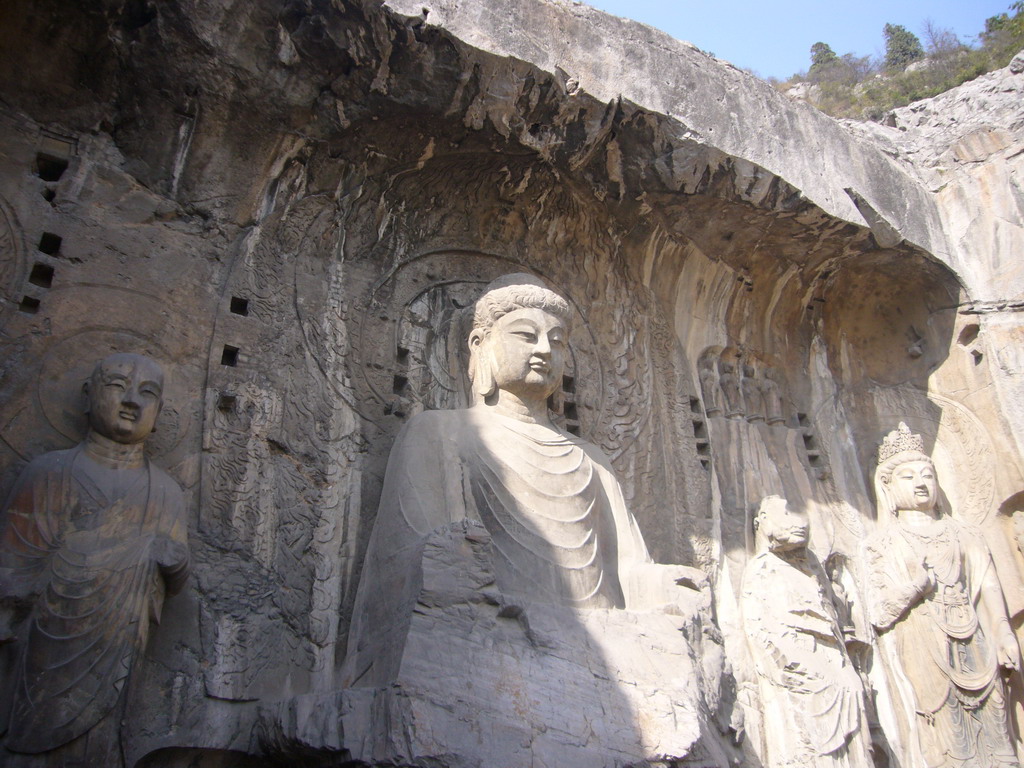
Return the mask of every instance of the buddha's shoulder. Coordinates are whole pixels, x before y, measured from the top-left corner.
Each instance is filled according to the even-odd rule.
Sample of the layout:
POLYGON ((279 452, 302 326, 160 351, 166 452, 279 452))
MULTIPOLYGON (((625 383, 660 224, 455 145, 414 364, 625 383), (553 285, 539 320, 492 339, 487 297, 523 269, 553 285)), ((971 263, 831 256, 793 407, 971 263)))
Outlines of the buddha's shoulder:
POLYGON ((413 416, 405 423, 396 439, 396 444, 416 443, 425 441, 432 442, 443 440, 449 441, 456 440, 469 422, 468 412, 465 408, 458 410, 431 410, 423 411, 413 416))

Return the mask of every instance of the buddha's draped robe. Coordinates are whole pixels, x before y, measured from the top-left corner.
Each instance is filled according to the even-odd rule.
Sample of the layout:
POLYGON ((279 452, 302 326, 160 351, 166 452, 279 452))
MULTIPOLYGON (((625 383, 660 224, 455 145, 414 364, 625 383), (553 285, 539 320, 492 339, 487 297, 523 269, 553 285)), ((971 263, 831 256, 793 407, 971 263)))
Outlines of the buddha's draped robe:
POLYGON ((5 747, 13 751, 35 753, 56 748, 86 733, 117 706, 130 671, 145 645, 151 620, 159 621, 165 590, 179 590, 187 574, 187 560, 160 570, 151 556, 151 543, 161 536, 186 544, 187 531, 183 497, 175 481, 150 463, 113 472, 96 464, 82 445, 72 449, 45 454, 31 463, 20 476, 7 504, 0 550, 5 592, 33 603, 23 637, 5 747))
POLYGON ((479 406, 467 410, 426 412, 412 418, 400 434, 392 450, 354 611, 344 682, 365 685, 387 685, 398 671, 398 651, 419 591, 422 545, 432 531, 464 519, 482 522, 490 534, 498 590, 509 600, 526 599, 583 608, 627 608, 630 591, 625 581, 632 567, 651 562, 634 519, 626 509, 621 490, 604 455, 596 447, 568 433, 498 415, 479 406))

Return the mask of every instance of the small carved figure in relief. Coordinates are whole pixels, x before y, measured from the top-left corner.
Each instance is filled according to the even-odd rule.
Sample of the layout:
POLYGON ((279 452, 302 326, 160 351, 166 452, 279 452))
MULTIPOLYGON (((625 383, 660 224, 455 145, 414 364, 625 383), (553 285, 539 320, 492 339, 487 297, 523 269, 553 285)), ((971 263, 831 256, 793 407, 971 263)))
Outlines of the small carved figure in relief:
POLYGON ((944 514, 939 508, 935 466, 924 450, 923 440, 902 423, 880 444, 875 482, 880 529, 865 542, 865 571, 868 575, 868 615, 880 634, 880 642, 893 679, 908 681, 900 689, 909 731, 905 764, 933 768, 987 768, 1018 765, 1010 734, 1003 670, 1020 669, 1020 651, 1008 621, 1003 594, 986 541, 978 529, 944 514))
POLYGON ((742 369, 741 390, 743 398, 745 418, 749 422, 763 421, 765 418, 764 407, 760 383, 755 367, 750 364, 743 364, 742 369))
POLYGON ((777 369, 773 367, 768 367, 764 370, 760 385, 765 410, 766 422, 770 425, 780 424, 785 422, 780 386, 777 380, 779 374, 777 369))
MULTIPOLYGON (((41 758, 44 765, 121 765, 120 728, 126 682, 148 638, 151 621, 159 621, 164 596, 181 590, 188 573, 187 524, 183 496, 178 484, 144 457, 143 443, 152 431, 162 404, 163 371, 154 361, 136 354, 114 354, 98 362, 87 384, 89 431, 84 441, 72 449, 44 454, 30 463, 19 478, 3 511, 0 559, 4 599, 28 614, 16 636, 17 662, 5 747, 12 752, 34 754, 58 750, 41 758)), ((8 754, 12 765, 22 758, 8 754)))
POLYGON ((466 519, 482 523, 492 539, 493 563, 498 589, 505 598, 558 604, 579 608, 653 608, 670 604, 681 592, 675 581, 695 569, 653 563, 607 458, 596 446, 552 424, 546 401, 560 387, 569 334, 570 309, 566 301, 528 274, 517 274, 494 280, 475 304, 473 326, 469 339, 471 379, 475 403, 468 409, 424 411, 408 421, 392 449, 355 606, 344 677, 363 686, 388 684, 398 671, 394 637, 403 636, 414 597, 408 590, 419 581, 420 561, 416 553, 431 533, 466 519))
POLYGON ((741 601, 744 625, 758 678, 764 717, 764 764, 769 768, 788 768, 792 766, 870 768, 871 762, 862 681, 846 650, 843 630, 829 579, 808 546, 808 521, 805 515, 792 511, 782 497, 770 496, 761 501, 754 520, 758 552, 745 568, 741 601))
POLYGON ((722 395, 724 415, 728 418, 734 418, 743 416, 743 405, 739 377, 736 371, 736 364, 724 357, 719 361, 719 383, 722 395))
POLYGON ((721 414, 721 406, 719 401, 718 380, 714 365, 714 358, 709 356, 703 359, 700 364, 698 373, 705 407, 705 412, 709 416, 721 414))
POLYGON ((1019 552, 1024 555, 1024 511, 1018 510, 1013 512, 1012 517, 1012 525, 1014 533, 1014 538, 1019 552))

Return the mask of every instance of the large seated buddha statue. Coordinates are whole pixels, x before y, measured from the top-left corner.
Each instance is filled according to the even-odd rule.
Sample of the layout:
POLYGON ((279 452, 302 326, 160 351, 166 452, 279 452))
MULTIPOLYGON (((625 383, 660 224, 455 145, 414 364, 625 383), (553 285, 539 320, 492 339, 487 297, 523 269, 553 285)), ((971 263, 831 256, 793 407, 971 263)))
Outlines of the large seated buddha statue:
MULTIPOLYGON (((675 741, 693 742, 697 729, 695 670, 682 627, 710 603, 705 581, 697 569, 653 563, 607 458, 597 446, 553 424, 547 399, 561 387, 571 313, 567 302, 531 275, 515 274, 494 280, 475 304, 469 343, 473 404, 466 409, 423 412, 410 419, 393 445, 355 603, 342 681, 350 689, 428 690, 439 711, 466 696, 465 731, 484 729, 508 714, 505 728, 552 737, 560 717, 574 716, 571 707, 604 709, 608 723, 629 723, 604 739, 602 749, 619 749, 634 721, 629 705, 608 703, 620 693, 615 677, 625 675, 649 702, 657 698, 671 723, 676 708, 694 707, 689 723, 672 725, 657 751, 676 755, 675 741), (567 713, 546 713, 547 686, 557 686, 566 698, 567 713), (438 607, 458 581, 471 584, 461 604, 438 607), (518 617, 526 633, 502 630, 501 617, 518 617), (501 710, 511 674, 520 699, 501 710), (675 675, 691 694, 673 690, 675 675), (489 602, 499 619, 479 608, 489 602)), ((587 764, 599 753, 556 753, 561 765, 587 764)), ((516 765, 512 747, 498 748, 492 738, 489 756, 516 765)), ((374 753, 374 758, 416 758, 427 752, 404 755, 374 753)), ((447 750, 454 749, 449 725, 447 750)))
POLYGON ((606 456, 596 446, 552 424, 547 399, 561 386, 571 311, 566 301, 528 274, 513 274, 494 280, 476 303, 469 342, 473 406, 465 409, 422 412, 410 420, 398 437, 390 455, 377 517, 368 549, 351 634, 349 676, 366 684, 387 682, 394 673, 392 658, 381 652, 410 613, 394 603, 397 596, 412 596, 419 565, 414 552, 433 530, 461 520, 480 521, 490 535, 498 590, 508 601, 527 599, 584 608, 647 608, 676 599, 666 587, 681 575, 679 567, 653 564, 606 456))

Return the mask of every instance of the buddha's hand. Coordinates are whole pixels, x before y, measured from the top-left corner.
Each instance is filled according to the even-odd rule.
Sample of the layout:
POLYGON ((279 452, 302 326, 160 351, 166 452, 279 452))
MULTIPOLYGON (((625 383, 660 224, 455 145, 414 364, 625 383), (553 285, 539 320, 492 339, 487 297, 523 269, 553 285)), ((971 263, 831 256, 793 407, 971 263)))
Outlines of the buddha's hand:
POLYGON ((698 569, 680 565, 648 563, 634 565, 625 576, 623 585, 626 591, 627 605, 630 609, 657 611, 687 617, 710 609, 711 599, 707 577, 698 569))
POLYGON ((152 539, 149 550, 149 557, 164 569, 172 569, 177 568, 188 561, 188 551, 186 546, 180 542, 164 536, 157 536, 152 539))

